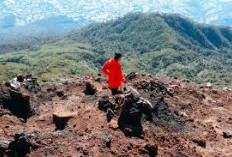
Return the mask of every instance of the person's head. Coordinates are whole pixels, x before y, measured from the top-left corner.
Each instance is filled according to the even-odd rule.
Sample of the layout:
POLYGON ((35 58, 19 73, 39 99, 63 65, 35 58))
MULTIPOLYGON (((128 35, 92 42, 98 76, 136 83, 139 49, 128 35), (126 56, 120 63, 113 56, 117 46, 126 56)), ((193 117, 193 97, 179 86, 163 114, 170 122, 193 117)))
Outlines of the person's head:
POLYGON ((114 55, 114 59, 119 61, 121 59, 122 55, 121 53, 115 53, 114 55))

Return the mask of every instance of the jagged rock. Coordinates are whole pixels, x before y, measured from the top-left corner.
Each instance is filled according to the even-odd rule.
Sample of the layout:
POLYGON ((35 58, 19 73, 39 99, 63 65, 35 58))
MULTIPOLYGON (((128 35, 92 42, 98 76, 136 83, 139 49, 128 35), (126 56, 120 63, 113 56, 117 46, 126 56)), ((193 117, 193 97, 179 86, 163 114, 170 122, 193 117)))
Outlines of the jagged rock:
POLYGON ((54 112, 53 115, 53 122, 55 123, 57 131, 58 130, 63 130, 66 126, 69 119, 73 118, 78 114, 75 112, 54 112))
POLYGON ((137 74, 134 72, 132 72, 126 76, 127 81, 128 80, 131 80, 135 78, 136 78, 137 74))
POLYGON ((64 95, 64 91, 60 90, 57 90, 56 93, 58 97, 63 97, 64 95))
POLYGON ((130 128, 125 128, 123 131, 126 136, 132 136, 133 132, 134 131, 130 128))
POLYGON ((89 153, 90 152, 86 149, 83 149, 83 155, 87 156, 89 153))
POLYGON ((25 120, 29 117, 35 113, 35 109, 36 105, 34 104, 39 103, 41 103, 42 97, 43 97, 41 88, 39 84, 37 83, 36 78, 31 75, 27 75, 25 76, 19 75, 18 77, 11 80, 6 83, 5 82, 5 87, 4 85, 0 86, 0 104, 2 104, 5 109, 10 109, 11 113, 25 120), (32 99, 35 100, 36 99, 35 95, 39 97, 40 102, 38 102, 37 98, 37 102, 33 101, 32 103, 32 99))
POLYGON ((97 91, 97 90, 94 86, 94 85, 89 82, 88 82, 85 84, 85 88, 84 93, 87 95, 94 95, 97 91))
POLYGON ((184 104, 180 104, 181 109, 192 109, 192 104, 190 103, 186 103, 184 104))
POLYGON ((17 78, 15 78, 11 80, 10 83, 10 88, 14 90, 20 90, 21 84, 21 83, 17 81, 17 78))
POLYGON ((95 81, 100 83, 101 82, 101 78, 96 78, 95 81))
POLYGON ((10 85, 10 81, 6 81, 5 84, 6 87, 10 87, 11 83, 10 85))
POLYGON ((179 115, 182 117, 188 118, 190 116, 184 112, 179 112, 179 115))
POLYGON ((138 100, 139 99, 141 95, 139 93, 136 89, 132 87, 128 87, 128 89, 127 90, 131 92, 133 96, 134 99, 138 100))
POLYGON ((162 82, 158 81, 150 80, 152 81, 140 81, 135 83, 134 86, 138 89, 142 89, 146 91, 155 91, 156 93, 160 93, 165 94, 167 92, 167 88, 165 86, 162 82))
POLYGON ((118 123, 117 120, 113 118, 113 120, 112 118, 110 122, 109 123, 109 128, 116 129, 118 129, 119 125, 118 127, 118 123))
POLYGON ((205 141, 201 139, 193 139, 192 141, 195 143, 199 146, 202 146, 200 147, 206 148, 206 141, 205 141))
POLYGON ((5 98, 3 98, 3 107, 10 110, 13 114, 20 117, 24 119, 26 119, 33 114, 33 111, 30 105, 30 100, 31 96, 26 93, 21 93, 20 91, 10 90, 6 92, 9 92, 5 98))
POLYGON ((225 103, 219 100, 217 101, 216 102, 217 106, 224 107, 225 105, 225 103))
POLYGON ((205 99, 206 97, 204 93, 202 92, 199 93, 202 99, 205 99))
POLYGON ((109 135, 106 139, 106 147, 109 148, 111 147, 112 137, 110 136, 109 135))
POLYGON ((153 110, 154 108, 150 101, 141 97, 140 98, 137 103, 136 101, 136 104, 140 106, 144 109, 144 110, 149 111, 153 110))
POLYGON ((142 123, 141 125, 142 112, 140 110, 133 107, 134 108, 130 108, 126 107, 121 113, 120 118, 119 116, 118 122, 119 128, 126 134, 124 135, 133 136, 140 136, 142 133, 142 123), (128 129, 131 130, 128 134, 128 129))
POLYGON ((147 144, 147 146, 146 144, 144 148, 149 152, 149 156, 153 157, 157 156, 158 152, 158 146, 157 145, 147 144))
POLYGON ((118 121, 119 128, 128 136, 140 136, 142 133, 142 127, 141 120, 143 113, 147 112, 146 111, 150 112, 154 109, 152 104, 147 100, 141 97, 137 90, 136 90, 132 88, 128 88, 128 89, 125 94, 120 97, 118 102, 121 110, 122 110, 119 118, 118 121))
POLYGON ((107 111, 107 120, 109 123, 114 116, 114 111, 113 113, 112 109, 108 108, 107 111))
POLYGON ((232 138, 232 133, 230 131, 226 130, 227 131, 223 131, 223 137, 226 138, 232 138))
POLYGON ((22 75, 18 75, 17 78, 18 83, 19 82, 23 82, 25 78, 26 77, 22 75))
POLYGON ((217 89, 212 89, 212 93, 215 94, 219 93, 218 92, 217 89))
POLYGON ((98 102, 98 109, 102 110, 106 112, 109 107, 111 109, 114 110, 115 106, 113 103, 111 103, 108 96, 103 96, 103 98, 102 96, 98 102))
POLYGON ((30 153, 32 146, 33 148, 32 136, 24 133, 16 133, 14 137, 14 141, 12 141, 9 145, 9 152, 10 156, 21 157, 27 156, 25 155, 29 153, 30 153))
POLYGON ((21 94, 22 99, 29 102, 31 98, 32 97, 28 94, 24 92, 22 93, 21 94))
POLYGON ((10 141, 7 139, 3 137, 0 137, 0 157, 3 157, 5 153, 8 148, 10 141))
POLYGON ((175 92, 173 88, 167 88, 167 93, 171 96, 173 97, 175 92))

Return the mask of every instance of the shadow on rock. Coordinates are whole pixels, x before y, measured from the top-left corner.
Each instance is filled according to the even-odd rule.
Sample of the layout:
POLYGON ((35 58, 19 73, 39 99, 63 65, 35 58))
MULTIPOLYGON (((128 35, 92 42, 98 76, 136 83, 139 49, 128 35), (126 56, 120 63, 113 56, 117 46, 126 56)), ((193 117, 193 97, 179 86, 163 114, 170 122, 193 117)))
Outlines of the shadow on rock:
MULTIPOLYGON (((142 123, 144 120, 150 121, 150 123, 160 127, 165 127, 179 131, 183 129, 185 125, 184 121, 173 112, 169 108, 167 103, 165 103, 164 98, 165 94, 169 94, 167 89, 162 82, 148 81, 135 82, 135 87, 142 90, 148 94, 144 95, 152 95, 147 99, 143 98, 139 92, 135 88, 131 87, 126 87, 123 93, 114 98, 114 104, 107 96, 103 96, 99 101, 98 106, 99 109, 105 111, 105 112, 109 109, 117 112, 118 118, 118 123, 119 129, 123 131, 126 136, 132 136, 141 137, 143 130, 142 123)), ((107 117, 108 122, 110 123, 110 118, 107 117)))
POLYGON ((19 117, 24 119, 25 121, 36 112, 36 109, 43 100, 42 98, 46 97, 46 94, 42 92, 40 85, 37 83, 37 79, 31 75, 25 75, 27 76, 20 75, 19 76, 5 83, 0 86, 0 104, 2 104, 5 109, 10 109, 11 113, 19 117))
POLYGON ((16 133, 14 137, 14 141, 12 141, 9 145, 8 149, 9 153, 9 156, 14 157, 24 157, 28 154, 30 153, 31 149, 33 146, 33 144, 31 140, 32 136, 22 133, 16 133))

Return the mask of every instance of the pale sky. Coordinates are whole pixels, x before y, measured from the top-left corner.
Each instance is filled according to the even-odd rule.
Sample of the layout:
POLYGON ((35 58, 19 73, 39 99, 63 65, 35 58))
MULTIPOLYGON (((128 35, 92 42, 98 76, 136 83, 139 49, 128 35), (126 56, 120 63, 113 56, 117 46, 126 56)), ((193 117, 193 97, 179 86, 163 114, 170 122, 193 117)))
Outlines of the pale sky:
POLYGON ((51 16, 58 15, 65 15, 74 19, 74 20, 78 20, 81 18, 85 18, 94 21, 103 21, 111 19, 117 17, 122 16, 129 12, 153 12, 160 11, 170 13, 179 13, 185 16, 202 21, 209 23, 214 20, 220 18, 232 18, 232 0, 4 0, 0 0, 0 18, 12 15, 17 17, 16 21, 18 25, 22 25, 41 19, 47 18, 51 16))

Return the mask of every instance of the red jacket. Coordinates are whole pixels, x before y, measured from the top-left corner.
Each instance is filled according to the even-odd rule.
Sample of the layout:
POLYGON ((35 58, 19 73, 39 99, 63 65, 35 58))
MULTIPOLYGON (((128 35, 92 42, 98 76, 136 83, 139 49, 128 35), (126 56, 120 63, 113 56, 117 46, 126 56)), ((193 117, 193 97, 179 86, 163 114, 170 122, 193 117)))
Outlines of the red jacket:
POLYGON ((113 58, 109 60, 105 62, 105 63, 102 67, 102 71, 108 78, 108 83, 110 88, 119 88, 121 84, 121 83, 125 82, 125 78, 122 73, 121 66, 119 62, 113 58))

